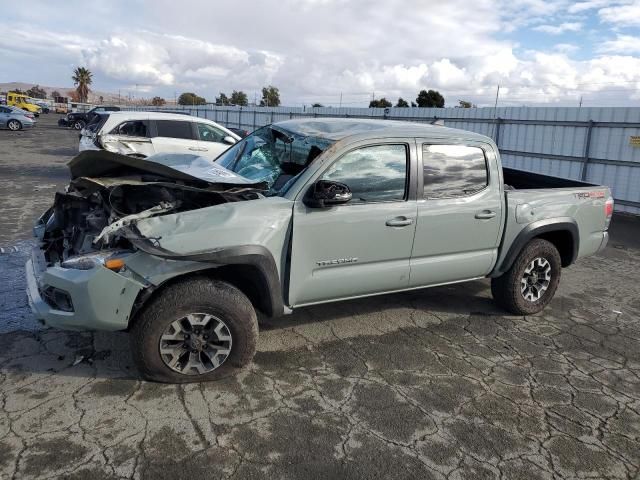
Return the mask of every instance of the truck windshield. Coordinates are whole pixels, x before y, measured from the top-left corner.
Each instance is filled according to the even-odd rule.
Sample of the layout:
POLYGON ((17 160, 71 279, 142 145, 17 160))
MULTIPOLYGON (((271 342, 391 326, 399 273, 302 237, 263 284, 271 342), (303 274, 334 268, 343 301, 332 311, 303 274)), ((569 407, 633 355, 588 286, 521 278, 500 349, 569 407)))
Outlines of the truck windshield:
POLYGON ((270 125, 260 128, 224 152, 216 161, 225 168, 255 182, 266 182, 269 188, 267 195, 277 195, 285 192, 288 187, 293 183, 293 179, 306 169, 311 163, 316 158, 334 142, 328 139, 305 136, 270 125))

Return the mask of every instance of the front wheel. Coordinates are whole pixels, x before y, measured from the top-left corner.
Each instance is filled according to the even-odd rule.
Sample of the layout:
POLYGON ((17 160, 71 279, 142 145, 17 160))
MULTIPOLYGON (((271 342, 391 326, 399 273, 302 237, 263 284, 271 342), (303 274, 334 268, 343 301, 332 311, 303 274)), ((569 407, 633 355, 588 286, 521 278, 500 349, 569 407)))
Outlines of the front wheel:
POLYGON ((258 335, 256 312, 247 297, 235 287, 225 282, 203 278, 192 278, 168 287, 146 307, 135 321, 130 333, 131 346, 134 360, 143 377, 149 380, 170 383, 185 383, 215 380, 229 376, 250 363, 255 352, 258 335))
POLYGON ((491 288, 494 300, 502 307, 512 313, 519 315, 528 315, 537 313, 543 310, 553 298, 559 284, 561 273, 561 259, 557 248, 551 243, 542 239, 534 239, 522 250, 509 270, 500 277, 492 279, 491 288))
POLYGON ((81 120, 78 120, 73 123, 73 128, 78 131, 83 129, 85 125, 85 122, 81 120))
POLYGON ((7 124, 8 128, 13 131, 17 131, 21 129, 22 127, 21 123, 17 120, 10 120, 7 124))

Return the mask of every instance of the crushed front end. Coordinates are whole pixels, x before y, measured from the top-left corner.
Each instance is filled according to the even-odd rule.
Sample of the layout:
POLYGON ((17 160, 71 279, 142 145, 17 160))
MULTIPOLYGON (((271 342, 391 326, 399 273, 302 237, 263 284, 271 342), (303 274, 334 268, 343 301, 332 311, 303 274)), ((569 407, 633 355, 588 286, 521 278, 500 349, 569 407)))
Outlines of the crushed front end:
MULTIPOLYGON (((170 213, 174 214, 229 202, 251 199, 259 195, 253 186, 214 182, 216 169, 208 161, 209 177, 204 179, 152 162, 105 152, 88 151, 80 154, 70 164, 72 179, 65 192, 57 192, 53 204, 36 222, 33 230, 38 242, 26 264, 27 292, 30 306, 38 319, 46 325, 67 329, 123 330, 127 328, 131 316, 154 287, 140 266, 167 261, 151 257, 134 246, 141 239, 135 227, 137 221, 170 213)), ((153 238, 144 237, 145 242, 154 242, 153 238)), ((188 155, 183 163, 195 159, 188 155)))

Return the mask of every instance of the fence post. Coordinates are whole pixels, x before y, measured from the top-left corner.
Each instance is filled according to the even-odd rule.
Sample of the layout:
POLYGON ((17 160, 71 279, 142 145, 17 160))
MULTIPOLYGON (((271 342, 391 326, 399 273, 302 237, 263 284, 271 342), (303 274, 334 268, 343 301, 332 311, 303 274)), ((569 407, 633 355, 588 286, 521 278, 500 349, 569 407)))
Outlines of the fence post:
POLYGON ((499 116, 496 120, 496 132, 494 142, 495 140, 496 145, 498 148, 499 150, 500 131, 500 127, 503 119, 500 117, 499 116))
POLYGON ((257 111, 254 106, 253 115, 253 131, 257 130, 256 129, 256 119, 257 111))
POLYGON ((588 171, 588 166, 590 154, 592 131, 594 124, 594 120, 589 120, 585 142, 584 149, 584 156, 581 174, 581 180, 586 180, 588 171))
POLYGON ((226 112, 226 116, 225 125, 226 128, 229 124, 229 111, 227 108, 226 112))
POLYGON ((274 122, 274 112, 272 109, 271 114, 271 124, 275 123, 274 122))
POLYGON ((240 130, 241 126, 242 109, 242 106, 240 106, 238 117, 238 127, 240 130))

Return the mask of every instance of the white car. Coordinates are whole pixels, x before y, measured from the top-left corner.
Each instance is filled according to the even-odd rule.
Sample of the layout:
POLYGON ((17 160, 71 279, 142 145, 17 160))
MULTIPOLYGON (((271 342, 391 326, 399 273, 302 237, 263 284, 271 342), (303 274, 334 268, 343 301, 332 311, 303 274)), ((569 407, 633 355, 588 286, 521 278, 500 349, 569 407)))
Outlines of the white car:
POLYGON ((81 132, 79 147, 79 151, 104 149, 113 152, 143 158, 159 153, 186 153, 195 154, 212 160, 240 139, 238 135, 210 120, 179 114, 137 111, 103 112, 81 132))

